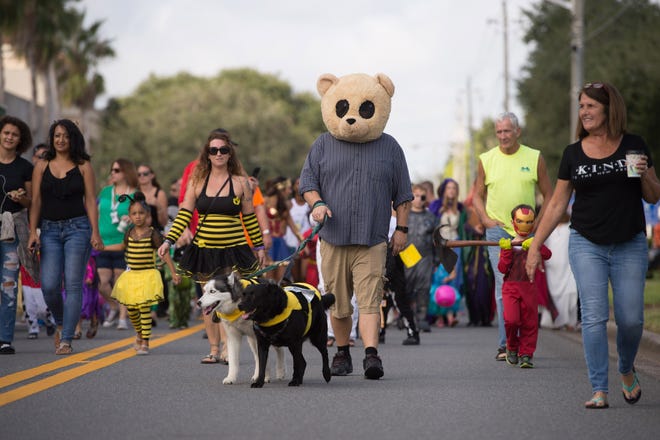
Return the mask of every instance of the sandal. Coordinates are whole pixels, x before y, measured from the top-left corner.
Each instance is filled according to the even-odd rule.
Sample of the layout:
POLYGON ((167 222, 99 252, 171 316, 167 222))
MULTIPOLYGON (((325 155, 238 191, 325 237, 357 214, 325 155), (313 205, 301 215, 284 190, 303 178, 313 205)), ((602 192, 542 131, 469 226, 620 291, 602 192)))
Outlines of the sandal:
POLYGON ((495 357, 495 360, 498 361, 506 361, 507 356, 506 352, 506 348, 502 347, 501 347, 497 349, 497 353, 495 357))
POLYGON ((622 382, 622 386, 623 390, 622 393, 625 401, 629 404, 635 404, 641 397, 642 393, 641 386, 634 368, 634 366, 632 371, 634 379, 633 382, 629 387, 622 382), (638 388, 639 392, 636 396, 632 394, 635 388, 638 388), (630 396, 632 397, 627 397, 626 392, 630 396))
POLYGON ((61 342, 55 352, 56 355, 68 355, 73 353, 73 350, 71 345, 64 342, 61 342))
POLYGON ((148 341, 144 340, 143 340, 141 345, 140 348, 136 350, 136 355, 148 355, 149 353, 149 348, 148 341))
POLYGON ((606 394, 601 392, 599 394, 598 392, 593 395, 591 399, 584 404, 586 409, 603 409, 610 408, 606 398, 606 394))
POLYGON ((217 364, 221 363, 220 357, 211 353, 206 356, 202 358, 201 363, 204 364, 217 364))
POLYGON ((136 336, 135 342, 133 346, 133 348, 135 351, 139 351, 140 350, 142 346, 144 341, 143 340, 140 336, 136 336))
POLYGON ((99 322, 99 321, 96 317, 92 317, 90 321, 90 326, 86 333, 86 338, 91 339, 95 337, 97 333, 99 322))

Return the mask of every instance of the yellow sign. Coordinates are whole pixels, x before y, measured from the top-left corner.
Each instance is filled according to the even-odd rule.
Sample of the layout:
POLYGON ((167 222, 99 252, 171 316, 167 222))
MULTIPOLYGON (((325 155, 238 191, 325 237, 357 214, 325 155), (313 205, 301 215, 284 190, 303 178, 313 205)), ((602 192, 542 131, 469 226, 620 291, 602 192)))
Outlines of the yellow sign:
POLYGON ((402 251, 399 254, 403 262, 407 268, 412 267, 420 261, 422 257, 418 250, 416 249, 415 245, 411 243, 402 251))

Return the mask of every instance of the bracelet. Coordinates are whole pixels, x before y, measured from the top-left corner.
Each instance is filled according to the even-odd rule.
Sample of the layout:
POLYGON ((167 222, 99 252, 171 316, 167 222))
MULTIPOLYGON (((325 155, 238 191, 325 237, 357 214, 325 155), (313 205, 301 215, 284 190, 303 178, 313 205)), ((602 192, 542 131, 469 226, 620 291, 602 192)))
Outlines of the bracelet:
POLYGON ((322 199, 318 199, 312 206, 312 210, 319 206, 327 206, 327 205, 322 199))
POLYGON ((265 229, 262 231, 262 235, 268 235, 270 234, 270 230, 269 229, 265 229))
POLYGON ((166 243, 171 247, 174 245, 174 241, 172 239, 168 238, 167 238, 163 241, 166 243))
POLYGON ((265 246, 262 245, 260 246, 253 247, 253 251, 256 251, 265 250, 265 246))

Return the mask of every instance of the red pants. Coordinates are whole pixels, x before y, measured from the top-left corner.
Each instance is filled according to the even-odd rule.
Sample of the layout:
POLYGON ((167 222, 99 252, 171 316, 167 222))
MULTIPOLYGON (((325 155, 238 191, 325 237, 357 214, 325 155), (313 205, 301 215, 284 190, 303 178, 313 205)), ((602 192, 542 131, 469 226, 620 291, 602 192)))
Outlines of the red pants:
POLYGON ((521 356, 526 355, 532 357, 535 351, 538 337, 538 302, 536 289, 532 283, 525 282, 505 281, 502 288, 505 330, 507 341, 507 349, 511 351, 516 352, 521 356))

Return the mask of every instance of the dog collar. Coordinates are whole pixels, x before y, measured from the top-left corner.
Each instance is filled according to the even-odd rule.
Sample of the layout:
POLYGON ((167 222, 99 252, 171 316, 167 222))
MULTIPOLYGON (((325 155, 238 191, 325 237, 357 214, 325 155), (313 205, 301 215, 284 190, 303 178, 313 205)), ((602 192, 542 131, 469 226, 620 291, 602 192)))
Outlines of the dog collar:
POLYGON ((229 314, 222 313, 220 312, 216 312, 216 315, 220 318, 229 322, 233 322, 237 320, 240 316, 241 317, 242 313, 238 308, 237 310, 229 314))

